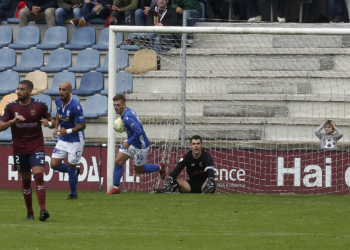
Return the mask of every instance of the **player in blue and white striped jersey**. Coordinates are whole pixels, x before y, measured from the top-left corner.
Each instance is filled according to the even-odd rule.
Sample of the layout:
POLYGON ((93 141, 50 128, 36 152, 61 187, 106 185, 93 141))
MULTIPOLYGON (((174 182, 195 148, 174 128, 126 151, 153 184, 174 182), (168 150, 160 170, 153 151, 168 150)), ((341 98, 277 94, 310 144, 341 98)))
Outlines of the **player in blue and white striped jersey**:
POLYGON ((113 187, 107 194, 120 194, 119 184, 120 186, 120 180, 123 175, 123 166, 126 161, 132 156, 134 157, 133 160, 135 171, 138 173, 150 173, 158 171, 162 179, 165 179, 166 173, 165 167, 163 163, 156 164, 146 163, 146 161, 150 147, 150 143, 146 135, 140 120, 137 115, 136 112, 126 106, 126 101, 124 95, 116 95, 113 99, 114 108, 117 114, 121 115, 121 119, 128 138, 123 142, 122 146, 119 151, 115 160, 115 166, 113 176, 113 187))

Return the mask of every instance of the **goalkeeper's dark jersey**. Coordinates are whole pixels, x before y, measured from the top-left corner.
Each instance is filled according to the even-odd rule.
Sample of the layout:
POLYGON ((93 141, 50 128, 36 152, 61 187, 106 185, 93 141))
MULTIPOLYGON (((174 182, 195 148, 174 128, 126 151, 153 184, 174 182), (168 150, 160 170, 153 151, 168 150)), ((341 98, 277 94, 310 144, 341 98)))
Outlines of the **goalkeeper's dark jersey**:
POLYGON ((203 182, 209 177, 214 177, 214 166, 212 158, 210 154, 203 151, 202 152, 201 156, 197 159, 193 158, 192 151, 190 151, 180 159, 175 169, 171 172, 169 176, 171 176, 175 180, 182 170, 186 167, 186 172, 188 173, 190 182, 191 181, 199 181, 203 182))

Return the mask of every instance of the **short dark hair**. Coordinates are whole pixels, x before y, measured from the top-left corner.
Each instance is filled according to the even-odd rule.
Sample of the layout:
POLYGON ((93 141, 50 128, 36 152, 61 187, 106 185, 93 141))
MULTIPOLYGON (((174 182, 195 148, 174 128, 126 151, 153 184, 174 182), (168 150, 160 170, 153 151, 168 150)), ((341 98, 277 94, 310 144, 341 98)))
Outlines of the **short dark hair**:
POLYGON ((197 135, 195 135, 190 138, 190 143, 192 143, 192 140, 198 140, 199 139, 202 144, 202 140, 201 136, 197 135))
POLYGON ((34 86, 32 82, 28 80, 23 80, 18 84, 21 84, 26 85, 29 90, 33 90, 34 86))
POLYGON ((123 94, 119 94, 121 95, 115 95, 117 96, 113 97, 113 101, 117 101, 122 100, 125 104, 126 100, 123 94))

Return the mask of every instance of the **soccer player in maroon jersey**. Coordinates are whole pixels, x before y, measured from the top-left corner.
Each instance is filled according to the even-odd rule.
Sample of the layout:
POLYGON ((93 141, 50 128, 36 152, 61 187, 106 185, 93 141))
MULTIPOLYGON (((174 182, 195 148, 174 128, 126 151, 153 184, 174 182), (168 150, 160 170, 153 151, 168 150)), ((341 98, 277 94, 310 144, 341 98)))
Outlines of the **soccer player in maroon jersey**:
POLYGON ((40 209, 40 221, 44 221, 49 218, 49 214, 45 207, 46 194, 43 177, 45 164, 44 143, 42 129, 42 124, 46 127, 55 128, 55 122, 53 118, 48 112, 48 108, 44 102, 31 98, 31 94, 33 87, 33 82, 26 80, 19 82, 17 93, 18 100, 13 101, 8 103, 0 117, 0 131, 3 131, 11 127, 13 142, 13 149, 15 168, 21 173, 24 199, 27 207, 27 220, 34 220, 34 214, 32 204, 31 174, 33 174, 36 185, 36 193, 38 198, 40 209))

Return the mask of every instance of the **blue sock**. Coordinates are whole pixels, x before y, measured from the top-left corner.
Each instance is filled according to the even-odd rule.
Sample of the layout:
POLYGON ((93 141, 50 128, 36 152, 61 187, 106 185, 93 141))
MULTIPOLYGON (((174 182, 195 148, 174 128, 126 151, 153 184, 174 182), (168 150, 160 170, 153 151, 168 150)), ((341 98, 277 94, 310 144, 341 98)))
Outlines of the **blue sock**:
POLYGON ((67 167, 69 176, 69 183, 71 191, 71 194, 77 195, 76 188, 77 190, 77 186, 78 178, 76 171, 76 168, 67 167))
POLYGON ((115 164, 115 166, 113 174, 113 186, 118 187, 119 187, 121 178, 123 175, 123 165, 119 165, 115 164))
POLYGON ((60 171, 58 172, 68 173, 68 168, 67 170, 68 166, 66 164, 62 163, 56 167, 52 167, 53 170, 60 171))
POLYGON ((144 163, 144 168, 142 173, 149 173, 156 172, 160 170, 160 166, 155 164, 146 163, 145 165, 144 163))

